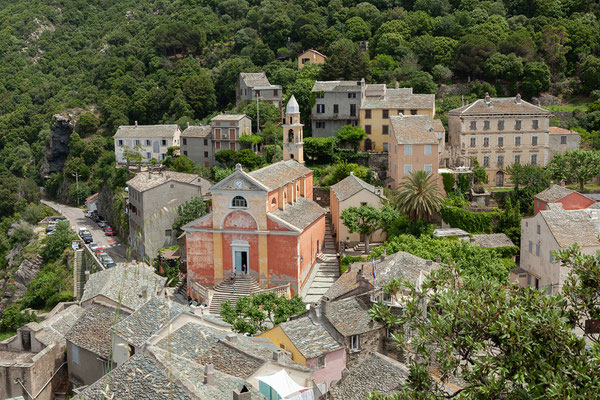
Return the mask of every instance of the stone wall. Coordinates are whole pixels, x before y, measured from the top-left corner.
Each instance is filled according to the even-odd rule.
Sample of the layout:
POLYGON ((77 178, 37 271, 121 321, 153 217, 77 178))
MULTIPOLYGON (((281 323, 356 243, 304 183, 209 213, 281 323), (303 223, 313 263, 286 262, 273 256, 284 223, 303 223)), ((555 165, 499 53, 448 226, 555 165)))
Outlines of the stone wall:
POLYGON ((359 340, 360 351, 351 350, 350 343, 350 337, 345 337, 345 343, 347 350, 347 368, 350 369, 357 365, 369 354, 375 352, 383 352, 383 343, 385 339, 385 327, 361 334, 359 340))

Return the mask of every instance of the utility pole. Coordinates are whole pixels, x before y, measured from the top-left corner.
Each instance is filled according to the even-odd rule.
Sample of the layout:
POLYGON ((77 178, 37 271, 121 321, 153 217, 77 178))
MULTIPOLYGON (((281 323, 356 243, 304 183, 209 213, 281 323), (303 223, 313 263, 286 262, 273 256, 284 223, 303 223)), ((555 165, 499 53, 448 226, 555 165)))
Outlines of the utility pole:
POLYGON ((79 199, 79 194, 78 177, 78 172, 76 172, 73 174, 76 178, 76 182, 77 196, 77 201, 78 207, 80 202, 79 199))
POLYGON ((257 93, 256 98, 256 102, 257 120, 257 133, 259 133, 261 132, 260 127, 259 107, 259 97, 257 93))

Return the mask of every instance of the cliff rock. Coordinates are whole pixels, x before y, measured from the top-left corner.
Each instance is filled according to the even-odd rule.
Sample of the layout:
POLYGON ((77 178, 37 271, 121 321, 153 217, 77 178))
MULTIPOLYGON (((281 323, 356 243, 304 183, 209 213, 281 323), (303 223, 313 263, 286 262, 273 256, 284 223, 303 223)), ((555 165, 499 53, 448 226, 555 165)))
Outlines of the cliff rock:
POLYGON ((70 135, 73 133, 76 123, 76 116, 69 113, 61 113, 53 116, 53 123, 49 141, 41 168, 41 174, 46 177, 53 173, 60 172, 66 161, 70 151, 69 146, 70 135))

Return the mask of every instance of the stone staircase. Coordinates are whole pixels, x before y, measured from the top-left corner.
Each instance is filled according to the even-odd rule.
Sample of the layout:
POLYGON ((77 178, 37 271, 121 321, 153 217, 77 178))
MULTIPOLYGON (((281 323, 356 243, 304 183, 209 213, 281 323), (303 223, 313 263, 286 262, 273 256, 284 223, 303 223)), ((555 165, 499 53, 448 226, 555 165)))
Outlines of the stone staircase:
POLYGON ((210 314, 219 315, 222 303, 230 300, 233 306, 239 298, 251 295, 253 293, 263 290, 258 281, 250 275, 238 275, 232 280, 228 277, 213 288, 214 294, 208 309, 210 314))
POLYGON ((314 271, 306 284, 302 294, 303 299, 307 303, 317 303, 329 288, 339 277, 339 265, 335 243, 332 233, 331 215, 328 211, 326 215, 326 227, 323 251, 317 255, 317 262, 314 267, 314 271))

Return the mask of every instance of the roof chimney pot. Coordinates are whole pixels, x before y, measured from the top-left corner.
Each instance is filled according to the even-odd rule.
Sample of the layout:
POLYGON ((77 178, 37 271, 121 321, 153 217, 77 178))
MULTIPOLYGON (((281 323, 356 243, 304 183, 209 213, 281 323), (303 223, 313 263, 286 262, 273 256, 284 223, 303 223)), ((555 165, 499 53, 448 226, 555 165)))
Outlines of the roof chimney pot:
POLYGON ((214 386, 215 372, 213 364, 208 364, 205 366, 204 379, 204 384, 211 386, 214 386))
POLYGON ((138 122, 136 119, 135 124, 136 129, 138 126, 138 122))

